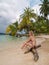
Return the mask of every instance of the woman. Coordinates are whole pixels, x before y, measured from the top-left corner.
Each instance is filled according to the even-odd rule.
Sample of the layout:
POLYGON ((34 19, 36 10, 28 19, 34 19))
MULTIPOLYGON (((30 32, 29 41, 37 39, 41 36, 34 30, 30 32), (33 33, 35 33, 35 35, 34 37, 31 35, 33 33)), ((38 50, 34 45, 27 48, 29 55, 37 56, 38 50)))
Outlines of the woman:
POLYGON ((27 41, 22 45, 22 49, 25 47, 29 46, 31 48, 26 52, 24 53, 32 52, 34 56, 34 60, 37 61, 39 57, 37 51, 35 47, 36 47, 36 40, 34 35, 32 31, 29 31, 29 37, 27 41))

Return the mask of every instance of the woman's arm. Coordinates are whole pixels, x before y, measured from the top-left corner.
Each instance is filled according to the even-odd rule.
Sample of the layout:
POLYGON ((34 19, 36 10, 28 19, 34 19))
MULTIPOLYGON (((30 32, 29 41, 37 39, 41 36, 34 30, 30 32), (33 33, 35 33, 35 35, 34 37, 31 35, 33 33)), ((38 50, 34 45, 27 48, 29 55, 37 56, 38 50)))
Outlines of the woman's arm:
POLYGON ((28 41, 27 39, 25 43, 28 44, 26 43, 30 42, 31 38, 29 37, 28 41))
POLYGON ((27 44, 30 40, 30 38, 24 43, 23 44, 21 48, 23 49, 27 44))
POLYGON ((22 50, 24 48, 26 44, 24 43, 21 48, 22 50))

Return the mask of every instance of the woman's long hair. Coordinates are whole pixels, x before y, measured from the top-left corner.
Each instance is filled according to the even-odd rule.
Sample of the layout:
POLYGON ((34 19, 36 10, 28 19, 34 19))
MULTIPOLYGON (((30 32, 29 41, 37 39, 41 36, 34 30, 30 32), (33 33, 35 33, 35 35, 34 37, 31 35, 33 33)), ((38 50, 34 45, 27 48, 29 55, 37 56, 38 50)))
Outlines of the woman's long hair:
POLYGON ((33 37, 34 35, 33 31, 29 31, 29 32, 33 37))

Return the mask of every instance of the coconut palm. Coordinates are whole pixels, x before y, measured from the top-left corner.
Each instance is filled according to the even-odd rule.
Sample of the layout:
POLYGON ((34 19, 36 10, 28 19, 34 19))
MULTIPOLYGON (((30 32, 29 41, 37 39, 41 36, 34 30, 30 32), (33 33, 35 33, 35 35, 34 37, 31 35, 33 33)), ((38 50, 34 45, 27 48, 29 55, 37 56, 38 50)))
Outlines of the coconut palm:
POLYGON ((40 7, 40 12, 44 17, 46 20, 49 13, 49 0, 41 0, 42 4, 40 4, 41 8, 40 7))
POLYGON ((49 21, 44 19, 44 17, 40 16, 38 16, 37 20, 34 24, 34 28, 35 32, 40 33, 48 33, 49 31, 48 32, 49 28, 49 21))
POLYGON ((20 15, 20 19, 21 17, 23 20, 24 17, 29 20, 31 18, 36 18, 36 13, 35 15, 34 10, 28 7, 29 8, 25 8, 24 11, 24 13, 20 15))
POLYGON ((13 24, 8 26, 6 30, 6 33, 10 34, 14 36, 16 33, 18 29, 18 22, 17 22, 13 23, 13 24))
POLYGON ((22 15, 20 15, 21 22, 19 26, 19 27, 22 31, 22 29, 27 29, 27 31, 29 31, 31 26, 32 26, 31 18, 32 20, 33 18, 36 19, 36 14, 33 12, 35 11, 30 8, 26 8, 25 7, 24 12, 22 15))
POLYGON ((13 25, 16 29, 17 32, 18 28, 18 22, 17 20, 14 24, 13 22, 13 25))

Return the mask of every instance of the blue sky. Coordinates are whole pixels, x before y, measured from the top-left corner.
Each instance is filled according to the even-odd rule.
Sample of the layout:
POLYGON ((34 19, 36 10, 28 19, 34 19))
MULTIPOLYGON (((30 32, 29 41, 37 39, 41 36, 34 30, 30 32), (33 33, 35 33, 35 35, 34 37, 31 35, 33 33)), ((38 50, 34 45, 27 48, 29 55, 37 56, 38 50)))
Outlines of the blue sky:
POLYGON ((38 5, 40 2, 40 0, 0 0, 0 32, 5 32, 7 26, 13 22, 14 22, 19 19, 20 13, 21 15, 25 7, 29 7, 28 6, 33 8, 35 11, 36 13, 36 9, 38 13, 39 9, 39 6, 38 5), (37 8, 38 8, 38 9, 37 10, 37 8))
POLYGON ((30 5, 31 7, 37 4, 41 3, 41 1, 39 0, 30 0, 30 5))

